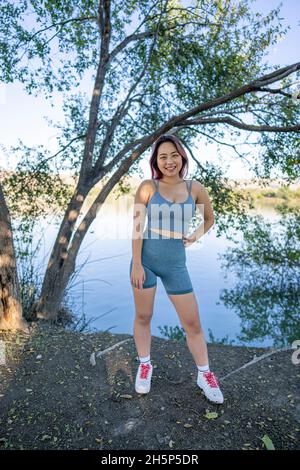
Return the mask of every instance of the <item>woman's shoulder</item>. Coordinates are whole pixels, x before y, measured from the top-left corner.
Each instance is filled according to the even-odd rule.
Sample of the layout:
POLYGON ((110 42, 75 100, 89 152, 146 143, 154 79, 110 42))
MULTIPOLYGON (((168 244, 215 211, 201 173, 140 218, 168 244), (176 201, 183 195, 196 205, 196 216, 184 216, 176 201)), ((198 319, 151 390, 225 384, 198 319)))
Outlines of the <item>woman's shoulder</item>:
POLYGON ((203 199, 207 197, 207 191, 203 184, 199 182, 199 181, 195 179, 191 179, 190 182, 190 191, 193 196, 193 197, 196 202, 196 203, 200 203, 203 199))
POLYGON ((197 180, 193 179, 192 181, 191 192, 193 191, 193 195, 196 202, 197 203, 202 204, 200 203, 204 203, 206 204, 209 198, 209 194, 207 190, 204 185, 197 180))
POLYGON ((142 180, 137 189, 137 192, 136 199, 139 199, 140 202, 142 202, 147 205, 150 198, 153 194, 155 191, 155 187, 154 180, 152 179, 144 179, 146 180, 142 180))
POLYGON ((151 179, 144 179, 146 180, 142 180, 139 187, 144 189, 146 190, 150 190, 154 188, 155 188, 155 181, 157 180, 151 179))
POLYGON ((138 188, 144 187, 143 188, 151 186, 151 185, 154 186, 154 180, 152 179, 143 179, 145 180, 140 180, 140 182, 138 188))
POLYGON ((195 179, 190 179, 192 180, 188 180, 193 188, 198 188, 200 190, 205 190, 205 189, 204 185, 197 180, 195 179))

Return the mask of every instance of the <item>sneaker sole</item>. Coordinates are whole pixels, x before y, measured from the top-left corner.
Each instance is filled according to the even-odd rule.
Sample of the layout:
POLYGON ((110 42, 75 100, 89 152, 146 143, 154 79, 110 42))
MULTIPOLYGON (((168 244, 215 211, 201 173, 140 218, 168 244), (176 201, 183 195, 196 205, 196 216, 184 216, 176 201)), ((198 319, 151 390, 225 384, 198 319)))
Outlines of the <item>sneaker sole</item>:
POLYGON ((203 389, 200 385, 197 384, 199 388, 202 392, 202 393, 206 399, 210 402, 217 404, 222 404, 224 403, 224 399, 221 401, 217 401, 210 398, 206 396, 206 395, 203 389))
POLYGON ((144 390, 140 390, 136 388, 135 391, 139 394, 147 394, 151 391, 150 390, 146 391, 144 390))

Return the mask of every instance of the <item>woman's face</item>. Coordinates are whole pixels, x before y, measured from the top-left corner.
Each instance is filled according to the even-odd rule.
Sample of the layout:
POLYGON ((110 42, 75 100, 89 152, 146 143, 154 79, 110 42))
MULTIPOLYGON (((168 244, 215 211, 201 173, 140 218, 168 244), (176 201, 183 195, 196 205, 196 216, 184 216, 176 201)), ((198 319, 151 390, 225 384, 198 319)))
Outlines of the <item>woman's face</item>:
POLYGON ((182 163, 182 158, 178 151, 176 147, 172 142, 168 141, 169 142, 164 142, 159 145, 157 155, 157 164, 159 169, 163 175, 170 176, 177 176, 181 170, 183 162, 182 163))

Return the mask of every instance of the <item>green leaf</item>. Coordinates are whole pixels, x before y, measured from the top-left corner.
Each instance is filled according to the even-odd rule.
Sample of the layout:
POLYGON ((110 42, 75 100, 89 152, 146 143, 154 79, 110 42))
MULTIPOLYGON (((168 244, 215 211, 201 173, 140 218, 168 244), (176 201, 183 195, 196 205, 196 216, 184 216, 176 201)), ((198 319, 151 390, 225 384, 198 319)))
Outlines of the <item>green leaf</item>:
POLYGON ((218 413, 216 412, 206 412, 206 414, 204 415, 206 418, 211 420, 212 419, 216 419, 218 417, 218 413))
POLYGON ((274 445, 272 441, 269 437, 268 435, 264 435, 262 439, 263 442, 267 450, 275 450, 275 449, 274 445))

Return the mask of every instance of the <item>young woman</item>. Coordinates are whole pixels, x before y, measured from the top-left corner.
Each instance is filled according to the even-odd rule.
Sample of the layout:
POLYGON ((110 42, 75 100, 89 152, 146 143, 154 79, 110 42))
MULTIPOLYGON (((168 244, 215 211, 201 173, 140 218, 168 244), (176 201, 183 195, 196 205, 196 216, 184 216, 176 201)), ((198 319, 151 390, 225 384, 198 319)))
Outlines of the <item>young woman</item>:
POLYGON ((224 399, 216 377, 210 370, 206 343, 200 321, 197 302, 186 265, 186 256, 185 249, 207 232, 214 222, 213 212, 206 189, 197 181, 187 181, 183 179, 188 170, 188 158, 181 142, 176 136, 166 134, 159 137, 152 147, 150 162, 152 179, 143 181, 138 188, 134 200, 134 224, 132 246, 132 257, 130 263, 130 277, 135 305, 134 336, 135 343, 140 362, 136 377, 135 392, 144 394, 150 391, 152 373, 153 369, 150 358, 151 337, 150 324, 153 313, 154 300, 157 284, 157 276, 159 276, 169 297, 175 308, 186 335, 187 343, 198 369, 197 385, 202 389, 209 400, 216 403, 223 403, 224 399), (204 221, 190 236, 186 236, 189 222, 198 204, 204 207, 204 221), (143 232, 146 214, 148 218, 147 229, 143 232))

